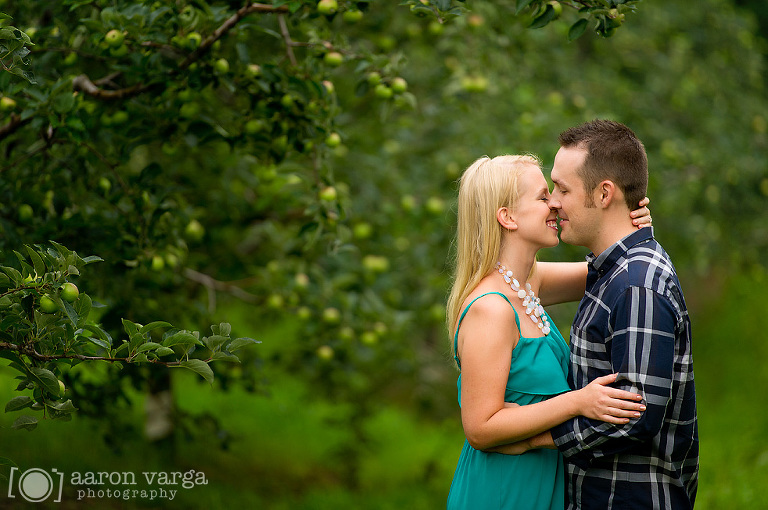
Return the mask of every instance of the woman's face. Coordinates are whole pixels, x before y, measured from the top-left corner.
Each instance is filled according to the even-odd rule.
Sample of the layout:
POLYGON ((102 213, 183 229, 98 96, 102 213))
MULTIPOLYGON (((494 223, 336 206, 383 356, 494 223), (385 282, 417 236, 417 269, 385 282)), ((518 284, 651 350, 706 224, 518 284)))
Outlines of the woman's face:
POLYGON ((516 219, 518 236, 542 247, 552 247, 558 244, 558 231, 556 219, 556 212, 549 207, 550 195, 547 182, 540 169, 533 165, 527 165, 519 177, 519 185, 520 195, 517 207, 512 216, 516 219))

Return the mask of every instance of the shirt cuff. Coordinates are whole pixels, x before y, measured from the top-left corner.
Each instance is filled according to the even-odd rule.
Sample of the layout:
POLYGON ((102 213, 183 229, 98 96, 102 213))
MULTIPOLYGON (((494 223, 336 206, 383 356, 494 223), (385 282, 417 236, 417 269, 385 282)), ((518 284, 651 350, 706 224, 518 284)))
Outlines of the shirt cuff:
POLYGON ((550 430, 554 443, 561 452, 563 452, 568 449, 568 443, 575 441, 575 435, 570 426, 570 420, 569 420, 550 429, 550 430))

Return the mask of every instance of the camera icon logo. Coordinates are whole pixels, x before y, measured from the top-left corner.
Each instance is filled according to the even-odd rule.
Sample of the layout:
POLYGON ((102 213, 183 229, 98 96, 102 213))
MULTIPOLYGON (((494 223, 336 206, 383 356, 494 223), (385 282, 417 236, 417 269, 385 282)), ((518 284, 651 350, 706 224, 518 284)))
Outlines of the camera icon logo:
POLYGON ((36 503, 46 501, 53 495, 53 502, 60 502, 62 494, 64 473, 60 472, 56 469, 52 469, 51 473, 39 468, 31 468, 22 472, 16 467, 11 467, 8 489, 8 498, 15 498, 14 489, 24 499, 29 502, 36 503))

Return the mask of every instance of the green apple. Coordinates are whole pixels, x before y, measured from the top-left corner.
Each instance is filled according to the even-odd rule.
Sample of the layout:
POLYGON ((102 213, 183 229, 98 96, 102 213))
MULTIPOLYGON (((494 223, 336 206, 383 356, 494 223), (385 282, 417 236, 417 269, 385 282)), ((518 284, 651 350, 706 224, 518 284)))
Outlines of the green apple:
POLYGON ((188 102, 190 103, 185 103, 180 107, 179 112, 180 116, 187 118, 192 118, 197 116, 200 112, 200 105, 195 102, 188 102))
POLYGON ((32 208, 29 204, 21 204, 18 208, 18 217, 20 222, 26 222, 32 219, 34 212, 32 208))
POLYGON ((382 82, 381 81, 381 76, 379 72, 374 71, 367 74, 366 79, 369 85, 373 86, 377 85, 382 82))
POLYGON ((353 234, 355 238, 362 239, 366 239, 370 238, 373 232, 373 228, 370 223, 362 222, 355 225, 353 229, 353 234))
POLYGON ((151 269, 154 271, 158 271, 158 272, 163 270, 165 266, 165 261, 163 257, 159 255, 154 255, 151 260, 151 269))
POLYGON ((248 134, 252 135, 262 131, 265 127, 264 121, 260 119, 251 119, 246 122, 244 127, 244 131, 248 134))
POLYGON ((425 205, 426 210, 433 214, 439 214, 445 211, 445 203, 441 198, 437 197, 430 197, 427 201, 425 205))
POLYGON ((549 5, 552 6, 554 13, 556 18, 560 16, 562 13, 563 8, 560 2, 556 0, 549 1, 549 5))
POLYGON ((375 345, 378 341, 378 336, 375 332, 371 331, 366 331, 361 334, 360 339, 363 344, 370 345, 375 345))
POLYGON ((375 86, 374 92, 377 97, 383 99, 390 99, 393 95, 393 90, 385 84, 381 83, 375 86))
POLYGON ((324 63, 332 67, 336 67, 340 66, 343 62, 344 58, 342 54, 336 51, 332 51, 324 54, 324 63))
POLYGON ((0 100, 0 111, 9 111, 15 108, 17 104, 15 100, 7 96, 3 96, 0 100))
POLYGON ((428 26, 428 31, 433 35, 439 35, 443 33, 444 29, 444 25, 441 23, 437 21, 431 21, 428 26))
POLYGON ((282 295, 276 294, 271 294, 267 299, 267 306, 271 309, 278 310, 284 308, 284 299, 282 295))
POLYGON ((338 147, 341 143, 341 138, 339 134, 335 132, 332 132, 326 137, 325 142, 328 147, 333 148, 338 147))
POLYGON ((113 48, 118 48, 123 44, 125 36, 121 31, 115 29, 111 29, 113 30, 108 31, 104 39, 109 46, 113 48))
POLYGON ((392 80, 391 87, 394 93, 400 94, 406 91, 408 86, 407 81, 401 77, 397 77, 392 80))
POLYGON ((202 224, 196 219, 192 219, 185 228, 185 236, 189 239, 197 242, 201 241, 205 233, 205 230, 202 224))
POLYGON ((99 180, 99 186, 105 193, 110 191, 110 190, 112 186, 111 181, 106 177, 102 176, 99 180))
POLYGON ((329 360, 333 358, 334 352, 333 348, 327 345, 323 345, 317 348, 317 355, 320 359, 325 360, 329 360))
POLYGON ((328 186, 324 188, 319 192, 319 198, 324 201, 328 202, 332 202, 337 199, 338 195, 336 188, 332 186, 328 186))
POLYGON ((323 310, 322 317, 323 321, 328 324, 338 324, 341 320, 341 315, 340 311, 336 308, 332 307, 328 307, 323 310))
POLYGON ((79 295, 79 290, 77 286, 73 283, 67 282, 62 286, 61 295, 62 299, 70 303, 76 301, 79 295))
POLYGON ((317 7, 319 12, 324 15, 330 15, 335 13, 338 8, 338 4, 337 0, 320 0, 317 7))
POLYGON ((297 309, 296 313, 299 319, 303 320, 307 320, 311 318, 312 314, 312 313, 310 308, 306 306, 302 306, 297 309))
POLYGON ((261 76, 262 71, 260 66, 257 64, 249 64, 246 68, 245 72, 248 77, 255 78, 261 76))
POLYGON ((351 10, 344 11, 342 18, 347 23, 353 24, 357 23, 361 21, 363 17, 362 11, 355 9, 351 10))
POLYGON ((477 28, 482 26, 486 23, 484 17, 478 14, 472 14, 467 17, 467 23, 470 27, 477 28))
POLYGON ((371 272, 386 272, 389 268, 389 261, 386 257, 382 256, 372 255, 367 255, 362 259, 362 264, 365 269, 371 272))
POLYGON ((125 123, 130 119, 128 112, 123 110, 119 110, 113 114, 112 119, 112 125, 120 125, 125 123))
POLYGON ((322 83, 324 87, 329 94, 333 94, 335 92, 335 88, 334 83, 328 80, 324 80, 322 83))
POLYGON ((296 284, 297 287, 304 289, 308 287, 310 283, 310 280, 308 276, 304 273, 299 273, 295 275, 294 280, 296 284))
POLYGON ((293 96, 289 94, 286 94, 281 97, 281 105, 286 108, 289 109, 293 107, 295 103, 293 96))
POLYGON ((339 329, 339 338, 343 339, 344 340, 352 340, 354 337, 354 329, 348 326, 345 326, 339 329))
POLYGON ((413 210, 417 206, 416 198, 412 195, 405 195, 401 197, 401 205, 402 209, 409 212, 413 210))
POLYGON ((45 313, 55 313, 59 308, 57 303, 53 299, 46 295, 41 296, 39 303, 40 305, 40 309, 45 313))
POLYGON ((64 394, 66 390, 66 387, 62 380, 58 380, 59 390, 60 388, 60 394, 64 394))
POLYGON ((230 65, 227 59, 223 58, 219 58, 213 63, 214 71, 220 74, 224 74, 228 73, 230 69, 230 65))
POLYGON ((179 90, 179 91, 177 95, 178 99, 183 102, 185 103, 189 102, 193 99, 194 95, 194 93, 192 89, 186 88, 179 90))
POLYGON ((197 32, 190 32, 187 36, 187 46, 191 49, 197 49, 202 41, 202 36, 197 32))
POLYGON ((128 54, 129 52, 128 47, 124 44, 116 48, 110 48, 109 52, 111 56, 118 57, 122 57, 128 54))

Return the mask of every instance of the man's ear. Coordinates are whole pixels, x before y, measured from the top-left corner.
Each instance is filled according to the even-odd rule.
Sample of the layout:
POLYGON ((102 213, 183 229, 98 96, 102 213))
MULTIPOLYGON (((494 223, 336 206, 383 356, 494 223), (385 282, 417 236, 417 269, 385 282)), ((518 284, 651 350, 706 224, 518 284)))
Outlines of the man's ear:
POLYGON ((508 230, 512 231, 517 230, 518 227, 515 219, 510 209, 506 207, 502 207, 497 210, 497 220, 502 227, 508 230))
POLYGON ((601 181, 596 188, 594 194, 594 202, 601 208, 606 209, 616 200, 621 198, 622 193, 618 188, 615 183, 609 180, 601 181))

